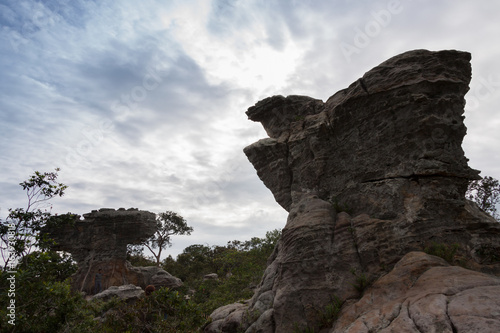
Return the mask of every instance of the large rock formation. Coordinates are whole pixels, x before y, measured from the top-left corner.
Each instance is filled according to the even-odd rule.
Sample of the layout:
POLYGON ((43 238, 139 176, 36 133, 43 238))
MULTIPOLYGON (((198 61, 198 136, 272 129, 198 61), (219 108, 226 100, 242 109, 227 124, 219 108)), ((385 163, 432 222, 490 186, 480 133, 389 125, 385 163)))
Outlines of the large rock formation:
POLYGON ((468 167, 461 144, 466 131, 463 121, 465 98, 471 76, 470 54, 464 52, 415 50, 393 57, 371 70, 346 89, 335 94, 325 102, 304 96, 276 96, 264 99, 248 110, 247 114, 251 120, 261 122, 270 137, 246 147, 244 151, 263 182, 272 192, 278 203, 290 213, 281 238, 254 296, 248 305, 235 305, 226 317, 214 312, 215 319, 205 332, 233 332, 235 327, 248 332, 292 332, 296 329, 319 326, 321 309, 331 302, 333 295, 343 300, 356 299, 360 293, 353 287, 364 277, 372 281, 389 272, 406 253, 423 249, 432 243, 459 244, 458 256, 465 267, 486 273, 500 274, 500 263, 492 261, 499 256, 487 255, 500 252, 500 224, 464 198, 468 182, 477 178, 479 172, 468 167))
POLYGON ((158 286, 175 287, 182 285, 182 281, 157 267, 134 267, 126 260, 127 244, 138 244, 153 235, 156 230, 156 214, 131 208, 127 210, 121 208, 117 210, 103 208, 84 215, 82 221, 78 215, 70 222, 56 228, 46 230, 56 243, 54 249, 70 252, 78 265, 78 269, 72 278, 72 286, 74 290, 83 291, 91 294, 95 293, 94 288, 94 276, 101 268, 103 276, 102 287, 105 289, 111 286, 117 286, 132 284, 144 288, 150 284, 158 286))

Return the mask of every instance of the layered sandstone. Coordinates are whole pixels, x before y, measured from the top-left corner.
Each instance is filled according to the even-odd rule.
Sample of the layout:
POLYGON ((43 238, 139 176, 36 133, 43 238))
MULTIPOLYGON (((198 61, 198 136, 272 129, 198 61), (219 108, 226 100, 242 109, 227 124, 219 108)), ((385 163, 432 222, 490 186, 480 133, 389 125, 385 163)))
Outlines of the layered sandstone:
POLYGON ((500 327, 500 278, 451 265, 440 258, 427 255, 421 252, 411 252, 401 259, 391 272, 374 283, 358 302, 350 301, 345 305, 331 332, 335 333, 386 332, 407 332, 411 333, 432 332, 452 333, 457 332, 497 332, 500 327))
POLYGON ((78 266, 78 270, 72 277, 72 286, 74 290, 83 291, 90 294, 94 294, 94 277, 100 268, 103 275, 102 285, 103 289, 113 286, 131 284, 145 288, 149 283, 156 286, 177 287, 182 285, 182 281, 157 267, 133 267, 126 259, 128 244, 139 244, 154 234, 156 230, 156 214, 136 209, 102 209, 83 215, 83 221, 79 216, 75 216, 72 222, 51 230, 47 230, 49 234, 55 241, 54 249, 66 251, 71 253, 78 266))
POLYGON ((353 286, 361 275, 372 281, 389 272, 399 260, 412 251, 422 250, 433 242, 441 244, 458 244, 460 261, 466 267, 486 273, 500 274, 500 264, 486 253, 500 252, 500 224, 464 198, 468 182, 478 178, 479 172, 469 167, 461 146, 466 130, 463 120, 465 97, 471 77, 470 54, 465 52, 415 50, 393 57, 371 70, 347 88, 335 94, 325 102, 305 96, 276 96, 264 99, 248 110, 247 114, 251 120, 261 122, 269 136, 245 148, 245 153, 266 186, 270 189, 278 203, 290 213, 280 241, 253 299, 246 305, 235 305, 226 317, 214 312, 215 319, 205 332, 232 332, 235 326, 247 332, 291 332, 298 328, 319 327, 321 309, 330 302, 334 294, 342 300, 358 299, 360 294, 353 286))

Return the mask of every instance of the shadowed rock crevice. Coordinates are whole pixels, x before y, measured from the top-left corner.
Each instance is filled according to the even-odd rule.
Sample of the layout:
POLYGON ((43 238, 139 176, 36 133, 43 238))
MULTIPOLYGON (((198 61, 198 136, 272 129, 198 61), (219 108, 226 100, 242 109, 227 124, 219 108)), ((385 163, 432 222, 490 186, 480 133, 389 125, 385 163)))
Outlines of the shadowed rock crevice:
MULTIPOLYGON (((289 214, 282 236, 253 298, 237 311, 265 310, 266 316, 253 321, 235 320, 238 316, 221 316, 218 310, 213 313, 218 319, 206 328, 206 332, 218 332, 216 328, 237 325, 240 331, 289 333, 297 329, 320 328, 320 310, 329 304, 333 295, 345 301, 342 311, 330 332, 395 331, 419 332, 417 327, 445 327, 453 332, 445 313, 450 316, 458 332, 467 332, 461 313, 453 298, 447 313, 442 297, 459 297, 455 289, 472 289, 465 280, 450 280, 444 277, 458 275, 481 277, 497 283, 498 278, 463 269, 456 270, 443 261, 420 252, 430 244, 458 244, 461 263, 471 270, 500 275, 500 263, 487 260, 481 250, 485 246, 500 250, 500 224, 466 199, 465 194, 469 181, 479 178, 479 172, 470 168, 461 146, 466 130, 463 120, 466 93, 471 78, 470 53, 451 50, 435 52, 415 50, 394 57, 369 71, 347 88, 336 93, 325 102, 305 96, 275 96, 264 99, 247 110, 250 120, 261 122, 269 136, 245 148, 244 152, 277 201, 289 214), (434 266, 444 266, 438 278, 422 284, 434 266), (426 303, 424 296, 432 292, 441 296, 426 303), (434 312, 425 309, 437 302, 442 305, 434 312), (264 308, 260 299, 273 296, 264 308), (444 281, 453 285, 455 290, 439 284, 444 281), (395 281, 383 279, 391 275, 395 281)), ((471 329, 488 331, 490 325, 485 314, 468 312, 479 317, 478 322, 469 319, 471 329)), ((500 292, 496 284, 491 293, 500 292)))

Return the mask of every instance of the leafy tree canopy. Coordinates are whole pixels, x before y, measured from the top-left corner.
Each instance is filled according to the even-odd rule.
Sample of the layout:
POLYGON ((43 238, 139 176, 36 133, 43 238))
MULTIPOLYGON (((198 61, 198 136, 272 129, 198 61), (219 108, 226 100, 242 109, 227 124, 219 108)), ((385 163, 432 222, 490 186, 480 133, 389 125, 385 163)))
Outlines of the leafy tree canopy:
MULTIPOLYGON (((57 181, 59 168, 52 172, 46 172, 42 173, 37 171, 27 180, 19 184, 26 193, 27 197, 27 201, 26 208, 9 209, 9 213, 5 221, 0 221, 0 250, 4 264, 4 270, 8 267, 12 268, 16 266, 18 259, 23 263, 24 258, 36 249, 47 250, 50 246, 50 240, 41 232, 52 216, 51 211, 52 207, 48 201, 53 198, 59 196, 63 196, 67 186, 57 181)), ((53 223, 58 223, 55 219, 53 223)))
POLYGON ((489 176, 487 176, 480 180, 475 180, 470 183, 466 194, 466 198, 477 203, 480 208, 487 213, 488 213, 496 219, 499 220, 496 207, 500 200, 500 184, 498 180, 489 176))
POLYGON ((176 235, 190 235, 193 230, 193 228, 187 225, 186 220, 180 215, 172 211, 166 211, 157 215, 157 229, 154 235, 152 236, 142 244, 144 246, 152 253, 156 260, 156 265, 160 267, 160 262, 162 250, 171 245, 171 236, 176 235))

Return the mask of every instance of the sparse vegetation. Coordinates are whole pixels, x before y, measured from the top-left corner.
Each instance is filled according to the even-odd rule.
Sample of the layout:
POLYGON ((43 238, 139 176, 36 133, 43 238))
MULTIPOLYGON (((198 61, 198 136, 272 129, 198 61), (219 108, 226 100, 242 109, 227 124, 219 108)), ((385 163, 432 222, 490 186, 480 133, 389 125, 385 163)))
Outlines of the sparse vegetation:
POLYGON ((492 263, 499 262, 500 260, 500 249, 494 247, 490 245, 484 244, 475 252, 481 257, 484 258, 482 263, 492 263))
POLYGON ((193 230, 193 228, 187 225, 187 221, 180 215, 172 211, 168 211, 157 214, 157 220, 156 218, 157 225, 155 234, 154 234, 140 245, 128 249, 132 249, 132 252, 141 253, 145 246, 153 255, 156 261, 156 265, 160 266, 162 250, 171 245, 171 236, 176 235, 190 235, 193 230))
POLYGON ((330 202, 337 213, 341 212, 345 212, 349 214, 352 214, 352 209, 349 205, 339 202, 338 198, 337 197, 333 197, 330 201, 330 202))
MULTIPOLYGON (((276 230, 268 233, 265 238, 253 238, 249 241, 232 241, 226 246, 190 246, 176 260, 168 259, 163 262, 165 268, 176 270, 180 273, 194 271, 197 275, 187 274, 184 286, 177 290, 159 289, 149 296, 130 304, 115 299, 107 302, 86 300, 80 293, 71 292, 68 278, 74 271, 74 265, 67 256, 61 256, 56 253, 36 252, 24 259, 30 261, 29 269, 19 269, 15 279, 18 286, 24 286, 16 291, 16 301, 20 306, 16 308, 16 332, 186 332, 195 332, 208 323, 210 312, 221 306, 250 298, 266 267, 266 262, 279 238, 280 232, 276 230), (203 274, 213 273, 214 267, 221 278, 214 280, 203 280, 203 274), (201 250, 194 255, 194 249, 201 250), (188 257, 192 260, 178 260, 188 257)), ((0 293, 5 294, 9 287, 8 274, 0 270, 0 293)), ((0 315, 5 317, 9 299, 5 297, 0 299, 0 315)), ((247 312, 248 319, 256 319, 260 314, 256 312, 247 312)))
POLYGON ((343 301, 335 295, 334 295, 331 302, 320 312, 320 318, 321 328, 330 328, 338 317, 339 314, 341 310, 343 303, 343 301))
POLYGON ((294 325, 293 333, 315 333, 315 329, 311 327, 301 328, 299 326, 296 322, 294 325))
POLYGON ((358 273, 355 269, 351 269, 351 273, 353 274, 355 278, 355 282, 351 283, 350 283, 357 291, 361 293, 370 285, 370 281, 368 277, 363 273, 358 273))
MULTIPOLYGON (((15 325, 3 327, 7 314, 10 297, 0 297, 0 315, 3 319, 0 325, 0 331, 31 332, 196 332, 210 321, 209 314, 215 309, 223 305, 250 298, 264 271, 268 259, 281 235, 279 230, 269 231, 263 239, 255 237, 247 241, 234 240, 223 246, 191 245, 175 259, 169 257, 160 262, 166 270, 183 279, 185 285, 177 290, 161 289, 133 303, 126 303, 116 299, 105 302, 95 300, 89 301, 80 293, 71 291, 69 277, 75 272, 76 267, 70 255, 48 250, 53 241, 44 237, 44 226, 56 227, 61 224, 74 223, 74 215, 54 216, 50 213, 50 206, 39 206, 55 196, 62 196, 67 187, 57 182, 57 170, 53 173, 37 173, 21 185, 28 195, 28 209, 10 210, 9 218, 1 223, 2 246, 5 264, 4 269, 0 271, 0 294, 8 295, 13 273, 7 271, 15 271, 15 300, 16 304, 15 325), (20 258, 14 262, 8 256, 7 245, 13 245, 16 250, 14 258, 20 258), (220 278, 213 280, 204 280, 203 275, 216 272, 220 278), (10 230, 12 225, 16 226, 15 233, 10 230)), ((171 212, 167 212, 159 217, 160 222, 175 220, 162 237, 165 242, 157 244, 157 248, 168 244, 172 229, 175 234, 188 233, 192 230, 182 218, 171 212)), ((158 252, 154 257, 146 257, 140 249, 129 248, 128 259, 139 265, 158 265, 158 252)), ((259 314, 255 312, 248 312, 249 319, 255 319, 259 314)))
POLYGON ((59 169, 58 168, 53 172, 48 172, 42 173, 37 171, 27 180, 19 184, 26 193, 27 197, 27 201, 26 208, 9 209, 9 213, 5 221, 0 221, 0 251, 4 265, 3 269, 17 265, 16 260, 24 260, 29 254, 38 249, 48 250, 53 241, 47 238, 45 234, 41 232, 46 225, 56 226, 59 223, 67 223, 67 219, 58 218, 54 218, 51 212, 52 205, 48 202, 53 198, 63 196, 67 186, 57 182, 59 169))
POLYGON ((487 176, 479 180, 475 180, 470 182, 466 195, 467 199, 471 200, 478 204, 481 209, 492 216, 498 221, 500 216, 497 213, 497 205, 500 201, 500 184, 498 180, 492 177, 487 176))
POLYGON ((459 244, 455 243, 450 245, 451 244, 448 244, 432 242, 431 244, 424 249, 424 252, 428 254, 440 257, 447 261, 448 263, 453 264, 454 264, 454 260, 456 253, 459 248, 459 244))

